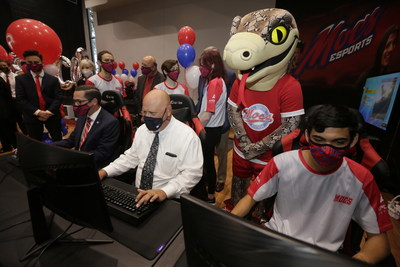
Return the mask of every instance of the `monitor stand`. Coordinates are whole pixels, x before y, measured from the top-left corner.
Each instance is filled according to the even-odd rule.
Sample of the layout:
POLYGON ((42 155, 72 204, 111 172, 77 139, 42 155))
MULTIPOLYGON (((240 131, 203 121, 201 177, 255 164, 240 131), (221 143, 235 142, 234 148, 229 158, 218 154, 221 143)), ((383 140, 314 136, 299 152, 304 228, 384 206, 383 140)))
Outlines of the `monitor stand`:
POLYGON ((40 252, 38 258, 43 254, 46 249, 53 245, 57 243, 70 243, 93 244, 99 244, 112 243, 115 241, 108 239, 103 240, 87 239, 78 239, 68 238, 68 237, 84 228, 81 228, 71 233, 67 234, 68 230, 72 227, 73 223, 71 222, 69 226, 60 234, 56 237, 51 237, 50 232, 50 227, 52 220, 53 222, 54 215, 53 211, 49 220, 47 220, 43 210, 43 205, 40 200, 40 192, 39 188, 33 188, 27 191, 28 200, 31 219, 32 228, 35 242, 28 250, 25 254, 19 261, 24 261, 36 255, 40 252), (47 221, 51 221, 48 225, 47 221))

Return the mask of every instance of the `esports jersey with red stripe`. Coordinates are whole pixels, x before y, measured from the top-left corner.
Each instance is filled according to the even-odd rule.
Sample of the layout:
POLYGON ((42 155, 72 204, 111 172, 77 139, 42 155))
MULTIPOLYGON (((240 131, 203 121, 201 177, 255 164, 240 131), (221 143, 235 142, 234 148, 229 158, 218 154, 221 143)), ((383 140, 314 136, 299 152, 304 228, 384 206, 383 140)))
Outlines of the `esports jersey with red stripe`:
MULTIPOLYGON (((281 124, 281 118, 296 116, 304 114, 302 90, 299 82, 290 75, 286 74, 279 80, 271 90, 265 91, 257 91, 245 89, 244 96, 248 107, 243 108, 241 114, 244 127, 247 135, 253 143, 260 141, 278 128, 281 124)), ((236 108, 240 107, 237 104, 238 100, 240 79, 234 82, 228 101, 229 104, 236 108)), ((273 156, 271 150, 267 150, 264 154, 257 158, 257 163, 264 164, 273 156)), ((243 158, 245 157, 240 153, 239 141, 235 138, 235 152, 243 158)))
POLYGON ((187 86, 181 83, 177 82, 176 86, 174 87, 170 87, 166 84, 165 80, 164 82, 158 84, 153 88, 158 89, 160 89, 168 93, 169 95, 174 94, 184 94, 188 96, 190 96, 189 93, 187 86))
POLYGON ((98 74, 95 75, 91 76, 86 82, 86 84, 90 85, 94 85, 102 93, 107 90, 115 90, 119 91, 122 95, 124 97, 126 97, 126 93, 123 84, 122 80, 114 75, 113 74, 111 80, 107 80, 102 77, 98 74))
POLYGON ((319 173, 312 169, 305 161, 301 150, 295 150, 280 154, 270 161, 248 189, 249 194, 256 202, 278 193, 274 205, 273 216, 266 226, 279 232, 332 251, 337 251, 343 242, 351 219, 355 220, 366 232, 376 234, 386 232, 392 228, 387 208, 371 173, 364 167, 352 160, 345 157, 339 167, 329 173, 319 173))

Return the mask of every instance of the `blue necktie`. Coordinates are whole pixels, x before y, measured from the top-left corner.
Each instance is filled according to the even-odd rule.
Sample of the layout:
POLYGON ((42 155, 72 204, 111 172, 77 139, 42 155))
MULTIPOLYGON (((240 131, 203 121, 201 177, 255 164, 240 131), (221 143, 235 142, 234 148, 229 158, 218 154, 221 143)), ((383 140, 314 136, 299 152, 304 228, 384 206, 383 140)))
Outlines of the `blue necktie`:
POLYGON ((143 167, 141 179, 140 188, 141 189, 147 190, 152 189, 154 170, 156 164, 158 148, 159 144, 159 140, 158 133, 159 135, 158 131, 155 135, 154 139, 150 148, 150 150, 144 165, 143 167))

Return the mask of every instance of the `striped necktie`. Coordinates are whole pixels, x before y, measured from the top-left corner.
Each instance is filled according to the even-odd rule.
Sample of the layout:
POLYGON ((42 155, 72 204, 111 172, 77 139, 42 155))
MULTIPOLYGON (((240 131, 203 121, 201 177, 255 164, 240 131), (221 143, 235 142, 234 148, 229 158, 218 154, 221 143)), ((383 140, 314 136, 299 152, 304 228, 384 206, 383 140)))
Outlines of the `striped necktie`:
POLYGON ((80 150, 89 132, 92 120, 90 117, 87 117, 87 120, 82 134, 80 143, 79 147, 79 151, 80 150))

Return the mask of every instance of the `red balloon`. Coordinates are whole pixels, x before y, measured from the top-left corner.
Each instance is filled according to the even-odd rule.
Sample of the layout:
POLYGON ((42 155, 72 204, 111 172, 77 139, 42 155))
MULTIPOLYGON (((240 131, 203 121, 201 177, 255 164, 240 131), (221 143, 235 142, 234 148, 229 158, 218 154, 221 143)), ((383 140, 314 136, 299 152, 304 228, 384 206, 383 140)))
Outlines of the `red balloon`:
POLYGON ((121 70, 125 69, 125 65, 124 61, 122 61, 118 63, 119 66, 121 70))
POLYGON ((139 63, 138 62, 134 62, 133 61, 132 66, 135 70, 138 70, 139 66, 139 63))
POLYGON ((195 41, 196 37, 195 31, 189 26, 185 26, 181 28, 178 33, 178 41, 180 45, 184 44, 188 44, 193 45, 195 41))
POLYGON ((8 54, 8 60, 10 63, 11 65, 13 62, 13 58, 14 60, 15 54, 11 52, 8 54))
POLYGON ((5 50, 3 46, 0 45, 0 59, 7 60, 9 59, 7 51, 5 50))
POLYGON ((6 40, 9 47, 19 58, 23 58, 23 52, 29 49, 33 49, 39 51, 43 57, 43 62, 45 65, 54 63, 61 56, 62 50, 62 44, 57 34, 47 25, 39 21, 31 19, 20 19, 11 23, 6 30, 6 40))
POLYGON ((115 70, 118 66, 118 63, 115 61, 114 60, 113 65, 113 66, 115 70))

